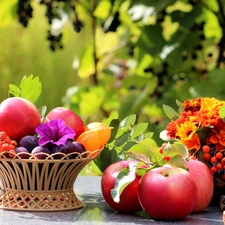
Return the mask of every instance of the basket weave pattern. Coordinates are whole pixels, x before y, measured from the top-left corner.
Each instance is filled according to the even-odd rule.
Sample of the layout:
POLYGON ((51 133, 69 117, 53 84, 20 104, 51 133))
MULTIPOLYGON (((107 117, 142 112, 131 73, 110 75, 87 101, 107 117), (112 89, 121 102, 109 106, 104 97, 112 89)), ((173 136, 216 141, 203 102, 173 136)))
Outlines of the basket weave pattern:
POLYGON ((51 154, 50 156, 44 160, 39 160, 32 156, 28 159, 22 159, 17 155, 13 158, 7 158, 2 154, 0 154, 0 208, 6 209, 30 211, 56 211, 76 209, 83 207, 83 203, 77 198, 74 189, 74 183, 80 171, 92 160, 97 157, 100 152, 100 149, 94 155, 90 154, 84 159, 81 155, 75 159, 71 159, 66 156, 62 159, 54 159, 51 154))

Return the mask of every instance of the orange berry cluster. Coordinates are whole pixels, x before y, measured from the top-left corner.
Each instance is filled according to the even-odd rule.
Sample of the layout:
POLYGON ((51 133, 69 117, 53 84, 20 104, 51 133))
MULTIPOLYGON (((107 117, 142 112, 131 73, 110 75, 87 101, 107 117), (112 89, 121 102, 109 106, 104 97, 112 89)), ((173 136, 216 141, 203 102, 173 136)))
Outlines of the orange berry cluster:
POLYGON ((7 154, 7 156, 12 157, 16 154, 15 147, 16 149, 17 143, 15 140, 11 140, 9 136, 5 133, 7 132, 1 131, 0 134, 0 152, 3 152, 7 154))
POLYGON ((214 174, 221 174, 223 180, 225 180, 225 154, 224 156, 223 151, 212 151, 210 147, 211 146, 205 145, 202 147, 203 157, 206 162, 207 162, 210 167, 211 172, 214 174))

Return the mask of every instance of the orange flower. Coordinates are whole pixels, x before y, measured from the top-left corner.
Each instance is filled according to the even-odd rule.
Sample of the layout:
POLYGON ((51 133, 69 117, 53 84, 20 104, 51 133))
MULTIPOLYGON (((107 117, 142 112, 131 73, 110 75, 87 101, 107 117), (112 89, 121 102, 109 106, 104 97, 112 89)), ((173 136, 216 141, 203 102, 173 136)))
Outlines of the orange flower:
POLYGON ((201 99, 199 98, 196 99, 183 101, 185 102, 183 102, 184 111, 190 111, 194 112, 195 111, 199 111, 201 107, 201 99))
POLYGON ((184 101, 182 106, 179 110, 183 110, 180 115, 178 119, 169 123, 166 128, 168 137, 175 138, 179 140, 187 146, 189 150, 193 150, 198 151, 201 147, 201 145, 208 144, 212 144, 216 146, 216 150, 221 150, 225 149, 225 124, 220 116, 220 109, 225 103, 225 101, 220 100, 213 98, 205 97, 207 98, 198 98, 184 101))
POLYGON ((199 138, 197 133, 195 133, 192 137, 191 139, 184 140, 182 141, 185 146, 186 144, 186 146, 189 150, 193 150, 193 149, 197 151, 200 149, 201 145, 199 138))
POLYGON ((186 121, 178 127, 177 128, 177 135, 183 144, 184 143, 187 147, 188 149, 192 149, 199 150, 200 148, 200 141, 198 137, 197 131, 198 127, 196 127, 195 123, 194 123, 191 121, 186 121))
POLYGON ((207 141, 207 144, 215 144, 216 148, 216 150, 220 150, 219 151, 224 149, 225 147, 225 124, 221 124, 223 125, 219 127, 213 128, 209 134, 209 136, 206 141, 207 141))
POLYGON ((219 108, 224 105, 225 102, 214 98, 202 98, 201 103, 201 109, 199 110, 215 111, 213 110, 219 111, 219 108))

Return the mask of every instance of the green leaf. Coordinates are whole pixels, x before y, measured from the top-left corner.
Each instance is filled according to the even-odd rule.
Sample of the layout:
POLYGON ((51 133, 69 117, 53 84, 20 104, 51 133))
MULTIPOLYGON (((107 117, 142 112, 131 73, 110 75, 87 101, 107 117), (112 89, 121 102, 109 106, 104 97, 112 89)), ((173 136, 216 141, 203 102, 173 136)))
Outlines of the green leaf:
POLYGON ((129 128, 135 124, 136 120, 136 115, 134 114, 132 114, 126 117, 121 121, 120 126, 121 129, 125 129, 125 131, 128 127, 129 128))
POLYGON ((149 26, 141 27, 141 34, 137 43, 138 46, 145 51, 149 52, 152 56, 156 56, 162 52, 162 50, 167 43, 163 37, 162 33, 163 31, 161 26, 159 25, 147 25, 149 26))
POLYGON ((132 127, 131 132, 131 139, 134 138, 135 138, 140 135, 143 134, 146 130, 148 126, 148 123, 139 123, 132 127))
POLYGON ((98 86, 93 88, 89 91, 81 93, 81 100, 79 104, 80 110, 81 115, 86 116, 93 115, 100 107, 103 101, 105 92, 104 88, 100 86, 98 86))
POLYGON ((120 196, 122 192, 125 188, 128 185, 133 181, 135 180, 136 176, 136 169, 137 163, 135 162, 130 162, 128 168, 122 169, 118 175, 116 181, 115 186, 111 191, 111 195, 114 201, 118 203, 120 202, 120 196))
POLYGON ((121 146, 127 142, 130 138, 130 133, 125 133, 119 137, 115 142, 115 146, 117 147, 121 146))
POLYGON ((111 164, 121 160, 118 155, 116 150, 114 149, 109 149, 106 145, 100 154, 94 161, 94 162, 98 167, 101 172, 105 172, 103 171, 111 164))
POLYGON ((219 113, 219 114, 222 120, 225 122, 225 104, 220 108, 219 113))
POLYGON ((163 105, 163 109, 167 117, 172 120, 177 120, 175 119, 179 118, 179 114, 171 107, 166 105, 163 105))
POLYGON ((39 108, 39 110, 42 120, 43 123, 44 121, 44 119, 47 111, 47 107, 45 106, 41 106, 43 107, 39 108))
POLYGON ((201 15, 202 10, 200 6, 198 5, 192 8, 194 9, 190 12, 186 13, 185 14, 184 16, 180 18, 179 22, 181 26, 187 29, 191 28, 196 21, 196 18, 199 17, 200 13, 201 15))
POLYGON ((100 1, 96 8, 94 12, 94 16, 95 16, 104 20, 106 20, 110 13, 111 7, 112 5, 110 1, 108 0, 103 0, 101 1, 100 1))
POLYGON ((117 134, 120 124, 120 123, 119 119, 113 119, 110 123, 110 125, 109 126, 114 128, 111 130, 111 136, 109 141, 107 142, 110 143, 113 141, 114 141, 115 138, 117 134))
POLYGON ((13 96, 17 97, 21 97, 27 99, 36 105, 38 104, 39 99, 41 95, 42 89, 42 84, 40 81, 38 76, 35 77, 32 75, 28 76, 24 76, 21 81, 19 87, 16 86, 12 84, 9 85, 9 89, 8 96, 11 97, 13 96))
POLYGON ((7 1, 9 0, 5 0, 1 1, 0 20, 0 28, 1 28, 7 25, 13 21, 15 19, 13 13, 15 7, 16 9, 17 4, 17 0, 13 0, 7 1))
POLYGON ((157 163, 161 158, 162 157, 160 153, 159 152, 159 148, 157 144, 153 139, 147 138, 139 142, 135 145, 130 148, 130 150, 128 150, 128 153, 131 152, 137 153, 144 154, 150 159, 152 163, 157 163))
POLYGON ((188 156, 188 151, 187 147, 183 144, 179 142, 176 142, 172 144, 168 143, 166 145, 164 149, 163 155, 168 155, 172 157, 172 156, 179 155, 185 158, 189 157, 188 156))
POLYGON ((122 152, 128 152, 126 151, 130 150, 130 148, 137 144, 136 142, 132 141, 128 141, 122 148, 122 152))
POLYGON ((85 78, 89 77, 95 73, 94 59, 93 54, 93 48, 92 43, 84 49, 79 60, 77 57, 75 60, 77 63, 75 64, 78 64, 78 74, 81 78, 85 78))
POLYGON ((9 97, 20 97, 21 96, 21 92, 20 88, 13 84, 9 84, 9 97))
POLYGON ((127 153, 129 157, 136 161, 144 162, 146 164, 150 165, 151 163, 151 159, 145 154, 134 152, 129 152, 127 153))
POLYGON ((180 155, 176 155, 169 160, 168 164, 172 166, 181 168, 186 169, 187 169, 186 162, 184 158, 180 155))

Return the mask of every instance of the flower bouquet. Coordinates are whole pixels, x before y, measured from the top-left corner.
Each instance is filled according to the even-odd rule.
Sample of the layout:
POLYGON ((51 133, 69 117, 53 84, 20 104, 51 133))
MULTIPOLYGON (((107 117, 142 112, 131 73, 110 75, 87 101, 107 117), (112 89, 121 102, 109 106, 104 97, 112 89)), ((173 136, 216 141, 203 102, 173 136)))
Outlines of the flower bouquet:
POLYGON ((40 92, 39 86, 40 84, 39 79, 35 78, 32 75, 24 78, 21 82, 20 87, 11 86, 10 91, 10 96, 1 103, 0 108, 0 208, 6 209, 32 211, 57 211, 74 209, 83 207, 82 203, 77 197, 74 192, 74 183, 79 173, 87 164, 98 156, 109 139, 111 132, 111 128, 104 124, 99 122, 93 122, 85 125, 81 118, 72 111, 63 107, 58 107, 52 110, 45 116, 45 110, 38 109, 34 103, 39 96, 40 92), (28 99, 26 93, 30 94, 28 99))
POLYGON ((179 113, 174 110, 170 107, 166 105, 163 106, 165 113, 171 120, 167 125, 164 131, 161 132, 160 137, 164 140, 172 140, 170 139, 178 140, 184 144, 188 149, 190 157, 195 157, 207 164, 214 177, 214 200, 218 200, 220 196, 225 194, 225 119, 225 101, 219 100, 215 98, 198 98, 184 101, 183 103, 177 101, 179 108, 179 113))

